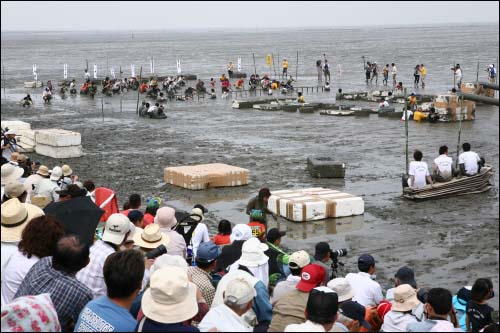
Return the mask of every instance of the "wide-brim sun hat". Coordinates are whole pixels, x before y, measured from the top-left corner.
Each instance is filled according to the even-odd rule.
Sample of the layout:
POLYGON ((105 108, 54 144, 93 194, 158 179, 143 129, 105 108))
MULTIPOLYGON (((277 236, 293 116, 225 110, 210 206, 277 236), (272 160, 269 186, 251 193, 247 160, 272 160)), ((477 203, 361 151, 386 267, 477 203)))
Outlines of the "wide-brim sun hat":
POLYGON ((335 278, 327 283, 327 287, 333 290, 337 293, 338 297, 338 302, 344 302, 344 301, 352 299, 355 295, 356 293, 356 289, 353 289, 347 280, 348 279, 342 278, 335 278))
POLYGON ((44 176, 50 176, 49 170, 47 166, 43 165, 41 165, 38 169, 36 173, 37 174, 44 176))
POLYGON ((161 245, 167 246, 169 242, 169 236, 165 234, 160 232, 160 226, 157 224, 150 224, 143 229, 141 233, 136 232, 133 238, 135 245, 144 248, 153 249, 161 245))
POLYGON ((9 163, 7 163, 1 166, 1 182, 2 184, 6 184, 10 182, 15 181, 21 178, 24 173, 24 169, 15 166, 9 163))
POLYGON ((154 223, 159 225, 162 228, 171 229, 177 224, 177 220, 175 216, 175 211, 173 208, 169 207, 163 207, 158 209, 154 218, 154 223))
POLYGON ((182 322, 193 318, 198 312, 198 306, 196 296, 196 285, 188 281, 187 275, 181 268, 175 267, 170 267, 166 268, 162 268, 154 272, 151 277, 150 287, 144 293, 142 300, 142 309, 145 316, 150 319, 161 323, 170 324, 182 322))
POLYGON ((20 202, 16 197, 12 199, 8 200, 1 205, 1 242, 11 242, 20 241, 22 233, 27 225, 33 218, 45 215, 42 209, 34 205, 20 202))
POLYGON ((261 243, 257 238, 253 237, 244 242, 242 248, 242 254, 239 260, 239 264, 244 266, 251 267, 256 267, 264 264, 270 260, 268 256, 263 253, 269 249, 268 244, 261 243))
POLYGON ((63 176, 68 176, 72 175, 73 171, 70 167, 69 165, 64 165, 62 166, 63 176))
POLYGON ((420 302, 417 297, 417 292, 413 287, 408 284, 402 284, 395 288, 394 293, 394 299, 392 302, 392 306, 391 310, 402 312, 410 311, 417 306, 420 302))

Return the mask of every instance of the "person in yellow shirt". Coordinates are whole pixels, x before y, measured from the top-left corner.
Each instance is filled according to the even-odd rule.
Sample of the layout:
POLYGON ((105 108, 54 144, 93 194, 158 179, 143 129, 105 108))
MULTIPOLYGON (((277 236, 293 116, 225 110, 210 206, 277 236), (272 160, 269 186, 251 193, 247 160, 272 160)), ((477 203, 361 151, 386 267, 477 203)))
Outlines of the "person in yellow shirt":
POLYGON ((415 93, 412 92, 408 99, 408 104, 409 108, 411 111, 415 111, 417 108, 417 99, 415 93))
POLYGON ((305 103, 305 99, 302 93, 303 92, 298 92, 298 97, 297 102, 301 103, 305 103))
POLYGON ((279 85, 280 84, 276 81, 273 81, 271 85, 271 89, 274 90, 278 89, 279 85))
POLYGON ((413 117, 414 121, 420 121, 427 118, 427 115, 424 113, 423 112, 421 108, 418 108, 416 112, 414 113, 413 117))
POLYGON ((424 64, 421 64, 420 67, 420 79, 422 88, 425 88, 425 80, 427 72, 426 67, 425 69, 424 64))
POLYGON ((287 76, 287 72, 289 64, 287 59, 285 57, 282 63, 283 72, 283 76, 285 77, 287 76))

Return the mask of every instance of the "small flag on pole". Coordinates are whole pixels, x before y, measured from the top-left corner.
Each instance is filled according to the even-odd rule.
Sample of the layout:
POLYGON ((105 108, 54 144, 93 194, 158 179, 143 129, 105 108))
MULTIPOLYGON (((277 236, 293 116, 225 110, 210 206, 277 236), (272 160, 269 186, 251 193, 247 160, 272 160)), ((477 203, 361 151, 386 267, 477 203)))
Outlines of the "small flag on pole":
POLYGON ((97 79, 97 66, 98 65, 94 64, 94 79, 97 79))
POLYGON ((37 81, 37 68, 36 64, 33 64, 33 76, 35 81, 37 81))
POLYGON ((237 70, 239 72, 241 72, 241 66, 242 68, 241 63, 241 57, 238 57, 237 70))
POLYGON ((66 64, 64 64, 64 70, 63 75, 64 79, 67 79, 68 69, 68 65, 66 64))
POLYGON ((131 64, 131 77, 135 77, 135 65, 133 64, 131 64))
POLYGON ((179 58, 177 61, 177 73, 180 74, 181 72, 181 62, 179 58))

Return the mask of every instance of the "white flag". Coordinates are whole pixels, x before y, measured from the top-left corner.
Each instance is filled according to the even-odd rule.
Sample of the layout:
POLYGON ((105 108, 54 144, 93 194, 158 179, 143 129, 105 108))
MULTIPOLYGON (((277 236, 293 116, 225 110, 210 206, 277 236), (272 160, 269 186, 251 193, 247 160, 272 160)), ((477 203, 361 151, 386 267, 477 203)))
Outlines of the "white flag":
POLYGON ((180 74, 181 72, 181 62, 179 58, 177 61, 177 73, 180 74))
POLYGON ((37 69, 36 64, 33 64, 33 72, 34 80, 37 81, 37 69))
POLYGON ((150 69, 152 75, 154 72, 154 60, 155 59, 151 58, 150 63, 150 69))
POLYGON ((110 71, 111 75, 113 78, 114 80, 115 78, 115 72, 114 67, 111 67, 110 71))
POLYGON ((94 64, 94 79, 97 79, 97 66, 98 65, 94 64))
POLYGON ((64 74, 63 72, 64 79, 67 79, 68 69, 68 65, 66 64, 64 64, 64 74))
POLYGON ((135 65, 133 64, 131 64, 131 77, 135 77, 135 65))
POLYGON ((241 57, 238 57, 237 70, 239 72, 241 72, 241 57))

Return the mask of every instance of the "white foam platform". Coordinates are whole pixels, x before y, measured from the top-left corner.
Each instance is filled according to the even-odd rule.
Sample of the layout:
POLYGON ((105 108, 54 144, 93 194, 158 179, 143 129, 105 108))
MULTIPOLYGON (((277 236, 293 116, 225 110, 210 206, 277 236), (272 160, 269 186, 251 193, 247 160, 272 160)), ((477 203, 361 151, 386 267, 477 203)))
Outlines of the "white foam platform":
POLYGON ((42 130, 37 130, 36 137, 36 145, 40 144, 57 147, 76 146, 81 145, 81 137, 80 133, 76 132, 69 131, 61 129, 44 129, 42 130))
MULTIPOLYGON (((60 147, 42 144, 37 141, 35 148, 36 153, 41 155, 48 156, 54 158, 70 158, 79 157, 83 155, 82 145, 77 145, 60 147)), ((38 134, 37 137, 38 140, 38 134)))
POLYGON ((27 129, 18 130, 18 132, 19 137, 16 137, 18 142, 23 146, 27 146, 26 145, 35 147, 36 143, 35 136, 36 135, 36 131, 27 129))
POLYGON ((29 123, 21 121, 1 121, 1 126, 2 128, 6 128, 18 130, 29 130, 31 129, 31 125, 29 123))
POLYGON ((346 193, 334 190, 322 188, 309 188, 305 189, 273 191, 268 203, 268 209, 274 213, 293 221, 300 222, 319 220, 327 218, 351 216, 356 215, 360 215, 364 213, 364 202, 362 198, 346 193))
POLYGON ((240 186, 248 184, 249 170, 225 164, 217 163, 207 164, 188 166, 170 167, 164 168, 164 179, 167 183, 193 190, 199 190, 211 187, 240 186))

